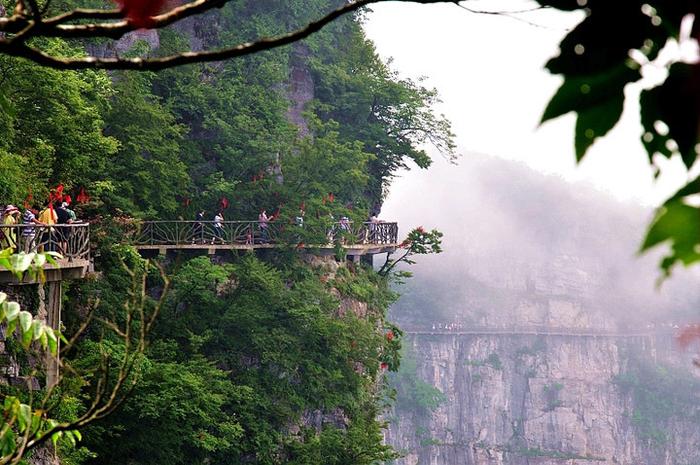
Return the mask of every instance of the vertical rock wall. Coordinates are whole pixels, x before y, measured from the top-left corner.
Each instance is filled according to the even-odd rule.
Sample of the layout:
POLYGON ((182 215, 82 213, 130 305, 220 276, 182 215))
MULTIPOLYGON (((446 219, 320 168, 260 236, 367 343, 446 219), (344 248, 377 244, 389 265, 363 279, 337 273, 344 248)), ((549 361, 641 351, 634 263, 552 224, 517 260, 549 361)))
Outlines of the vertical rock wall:
MULTIPOLYGON (((633 398, 615 382, 627 369, 632 354, 651 357, 658 344, 653 337, 542 336, 523 335, 417 335, 406 338, 417 360, 417 376, 442 391, 448 399, 430 416, 398 405, 392 416, 393 420, 387 434, 387 442, 407 454, 396 463, 403 465, 550 465, 559 464, 688 465, 700 462, 700 423, 679 420, 663 424, 665 441, 654 440, 639 434, 635 424, 633 398)), ((661 356, 673 356, 664 350, 661 356)))

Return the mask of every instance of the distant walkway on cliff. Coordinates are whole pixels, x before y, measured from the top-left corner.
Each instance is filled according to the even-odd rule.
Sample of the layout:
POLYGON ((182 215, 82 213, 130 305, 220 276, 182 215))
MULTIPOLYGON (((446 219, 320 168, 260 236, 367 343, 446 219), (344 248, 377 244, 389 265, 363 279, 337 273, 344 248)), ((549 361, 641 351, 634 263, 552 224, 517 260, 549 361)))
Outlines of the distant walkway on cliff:
POLYGON ((146 221, 136 224, 136 231, 128 238, 128 243, 143 251, 153 250, 162 253, 172 250, 197 250, 205 249, 212 253, 218 250, 244 250, 292 247, 299 249, 318 249, 333 252, 338 245, 344 248, 347 255, 356 256, 393 252, 398 246, 398 222, 374 222, 354 223, 346 220, 334 223, 327 228, 316 230, 309 225, 284 224, 280 222, 242 221, 229 221, 167 220, 165 221, 146 221), (325 243, 305 243, 301 237, 321 237, 325 243))
POLYGON ((464 328, 456 330, 407 329, 402 332, 407 335, 434 336, 520 336, 551 336, 574 337, 585 337, 594 338, 598 337, 609 338, 630 338, 651 337, 657 333, 650 331, 634 330, 624 331, 600 330, 588 328, 571 328, 539 327, 533 326, 531 327, 514 327, 508 328, 478 327, 464 328))

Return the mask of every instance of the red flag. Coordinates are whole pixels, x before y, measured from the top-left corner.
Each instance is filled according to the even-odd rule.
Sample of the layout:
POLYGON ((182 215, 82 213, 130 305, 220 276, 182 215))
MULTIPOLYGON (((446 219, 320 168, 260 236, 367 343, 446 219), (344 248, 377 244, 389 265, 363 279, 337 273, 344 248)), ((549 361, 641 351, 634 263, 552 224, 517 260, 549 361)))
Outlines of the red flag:
POLYGON ((227 209, 229 205, 229 201, 226 197, 222 197, 220 201, 220 206, 222 210, 223 210, 227 209))
POLYGON ((49 190, 48 203, 48 207, 52 218, 55 214, 54 209, 54 203, 61 200, 61 193, 63 189, 63 185, 59 185, 53 190, 49 190))
POLYGON ((77 203, 85 203, 89 201, 90 197, 86 192, 84 188, 85 187, 81 187, 79 193, 76 198, 77 203))
POLYGON ((72 197, 70 195, 66 195, 63 197, 63 201, 70 205, 72 202, 72 197))
POLYGON ((147 28, 153 26, 153 16, 157 15, 165 2, 162 0, 114 0, 121 7, 125 17, 135 26, 139 28, 147 28))

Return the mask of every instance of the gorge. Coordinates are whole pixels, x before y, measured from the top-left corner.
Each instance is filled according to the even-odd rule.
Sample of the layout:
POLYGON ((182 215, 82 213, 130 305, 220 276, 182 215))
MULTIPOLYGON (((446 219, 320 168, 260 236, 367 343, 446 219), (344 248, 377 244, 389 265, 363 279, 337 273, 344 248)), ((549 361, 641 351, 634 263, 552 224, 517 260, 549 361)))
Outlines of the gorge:
MULTIPOLYGON (((654 288, 656 256, 635 257, 630 238, 642 235, 644 208, 618 203, 584 185, 572 185, 514 163, 473 154, 454 174, 446 174, 441 183, 458 177, 465 187, 463 194, 446 196, 446 190, 430 180, 423 180, 443 202, 441 211, 462 211, 463 215, 432 219, 446 232, 445 253, 418 262, 419 279, 412 280, 391 313, 405 331, 402 367, 393 379, 398 401, 388 417, 387 442, 406 454, 395 463, 403 465, 569 464, 682 465, 698 463, 700 436, 697 396, 700 380, 692 363, 694 351, 682 351, 674 339, 679 330, 692 322, 699 295, 692 285, 693 275, 678 270, 675 276, 654 288)), ((432 210, 414 198, 416 209, 401 219, 411 222, 411 214, 425 222, 432 210)))

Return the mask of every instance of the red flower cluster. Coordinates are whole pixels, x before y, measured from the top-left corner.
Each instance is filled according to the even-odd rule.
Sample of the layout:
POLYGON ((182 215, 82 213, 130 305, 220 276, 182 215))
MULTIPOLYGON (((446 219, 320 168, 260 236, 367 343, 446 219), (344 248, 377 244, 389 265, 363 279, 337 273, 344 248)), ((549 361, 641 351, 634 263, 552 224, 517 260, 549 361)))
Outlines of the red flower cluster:
POLYGON ((388 341, 392 341, 394 339, 394 335, 393 331, 389 330, 386 334, 386 338, 388 341))
POLYGON ((138 28, 150 28, 153 24, 153 17, 159 13, 165 2, 165 0, 114 0, 119 5, 128 21, 138 28))
POLYGON ((82 186, 78 195, 75 200, 79 203, 85 203, 89 201, 90 199, 89 195, 88 195, 85 190, 82 186))
POLYGON ((388 369, 388 363, 384 362, 382 362, 380 366, 381 369, 384 370, 388 369))
POLYGON ((686 327, 679 332, 676 336, 676 340, 681 348, 686 349, 690 344, 696 340, 700 340, 700 324, 694 324, 686 327))
POLYGON ((264 173, 261 169, 258 174, 253 176, 252 178, 252 182, 255 183, 259 182, 257 181, 262 181, 264 178, 264 173))

